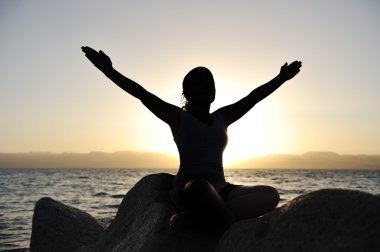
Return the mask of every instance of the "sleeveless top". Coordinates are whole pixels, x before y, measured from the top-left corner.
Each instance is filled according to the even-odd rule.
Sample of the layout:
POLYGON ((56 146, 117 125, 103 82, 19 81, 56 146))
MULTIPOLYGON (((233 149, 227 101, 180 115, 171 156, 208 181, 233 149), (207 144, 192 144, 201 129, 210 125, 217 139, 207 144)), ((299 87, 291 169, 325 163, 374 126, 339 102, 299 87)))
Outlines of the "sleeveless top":
POLYGON ((193 178, 204 178, 208 180, 212 183, 225 183, 222 158, 223 152, 227 143, 227 135, 222 116, 218 113, 211 114, 213 121, 210 125, 204 123, 191 114, 183 110, 181 113, 180 125, 178 130, 173 137, 178 149, 180 157, 180 166, 177 174, 173 182, 173 187, 180 186, 193 178))

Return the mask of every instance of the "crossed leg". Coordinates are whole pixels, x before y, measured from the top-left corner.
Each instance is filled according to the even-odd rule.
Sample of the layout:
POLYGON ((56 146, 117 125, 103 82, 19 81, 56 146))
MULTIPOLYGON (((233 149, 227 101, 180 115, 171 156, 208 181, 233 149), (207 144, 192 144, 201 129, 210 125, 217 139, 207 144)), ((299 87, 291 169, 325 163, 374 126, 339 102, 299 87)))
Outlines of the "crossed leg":
POLYGON ((228 228, 235 220, 235 216, 228 208, 218 194, 212 185, 205 179, 199 178, 194 179, 185 184, 181 191, 181 201, 187 213, 188 213, 194 218, 201 221, 201 223, 222 232, 228 228))
POLYGON ((279 202, 279 195, 276 189, 272 187, 263 185, 255 186, 240 186, 233 189, 228 196, 227 201, 223 201, 212 185, 205 179, 198 178, 190 181, 185 184, 181 191, 181 201, 187 213, 203 223, 222 231, 226 230, 234 221, 244 219, 257 217, 275 208, 279 202))
POLYGON ((270 186, 260 185, 255 186, 240 186, 233 189, 229 194, 226 202, 225 203, 226 207, 233 213, 237 220, 257 217, 263 214, 272 210, 278 205, 279 201, 279 194, 276 189, 270 186))

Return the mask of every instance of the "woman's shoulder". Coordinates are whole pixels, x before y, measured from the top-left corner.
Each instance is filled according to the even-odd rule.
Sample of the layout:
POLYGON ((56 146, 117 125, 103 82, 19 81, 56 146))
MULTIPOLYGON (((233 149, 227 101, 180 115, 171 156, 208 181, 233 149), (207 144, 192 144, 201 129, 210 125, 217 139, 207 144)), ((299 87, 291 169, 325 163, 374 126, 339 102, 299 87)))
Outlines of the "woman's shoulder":
POLYGON ((219 119, 223 119, 223 117, 222 113, 218 110, 217 110, 213 112, 212 111, 211 116, 214 118, 219 119))
POLYGON ((226 124, 225 123, 225 119, 223 115, 220 111, 221 110, 217 110, 215 111, 211 114, 214 119, 215 120, 220 123, 222 123, 225 128, 227 128, 226 124))

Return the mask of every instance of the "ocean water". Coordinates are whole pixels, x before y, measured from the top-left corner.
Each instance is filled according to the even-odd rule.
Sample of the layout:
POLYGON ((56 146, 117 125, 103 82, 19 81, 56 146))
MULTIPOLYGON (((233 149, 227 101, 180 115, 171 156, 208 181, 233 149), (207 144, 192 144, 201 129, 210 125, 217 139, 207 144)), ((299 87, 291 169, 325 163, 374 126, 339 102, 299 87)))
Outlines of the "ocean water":
MULTIPOLYGON (((138 180, 149 174, 164 172, 175 174, 176 170, 154 169, 0 169, 0 251, 19 249, 26 252, 29 246, 34 205, 41 197, 49 197, 87 212, 96 218, 108 223, 113 219, 124 196, 138 180)), ((274 186, 280 192, 281 200, 280 205, 295 197, 305 193, 324 188, 342 188, 359 190, 375 194, 380 194, 380 170, 282 170, 239 169, 235 170, 225 170, 226 180, 232 183, 244 185, 255 185, 262 184, 274 186)))

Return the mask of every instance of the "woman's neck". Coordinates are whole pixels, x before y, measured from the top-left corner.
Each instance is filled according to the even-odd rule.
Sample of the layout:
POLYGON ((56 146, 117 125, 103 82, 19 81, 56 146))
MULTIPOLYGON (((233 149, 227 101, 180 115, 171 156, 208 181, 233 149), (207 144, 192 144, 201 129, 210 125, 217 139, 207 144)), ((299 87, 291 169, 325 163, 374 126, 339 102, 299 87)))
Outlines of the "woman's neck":
POLYGON ((191 113, 195 115, 209 115, 210 113, 210 106, 211 104, 202 105, 196 104, 188 104, 187 108, 186 110, 191 113))
POLYGON ((211 118, 209 110, 210 110, 210 104, 206 106, 199 106, 189 105, 186 110, 186 111, 190 113, 200 120, 201 121, 205 123, 209 123, 212 122, 212 118, 211 118))

